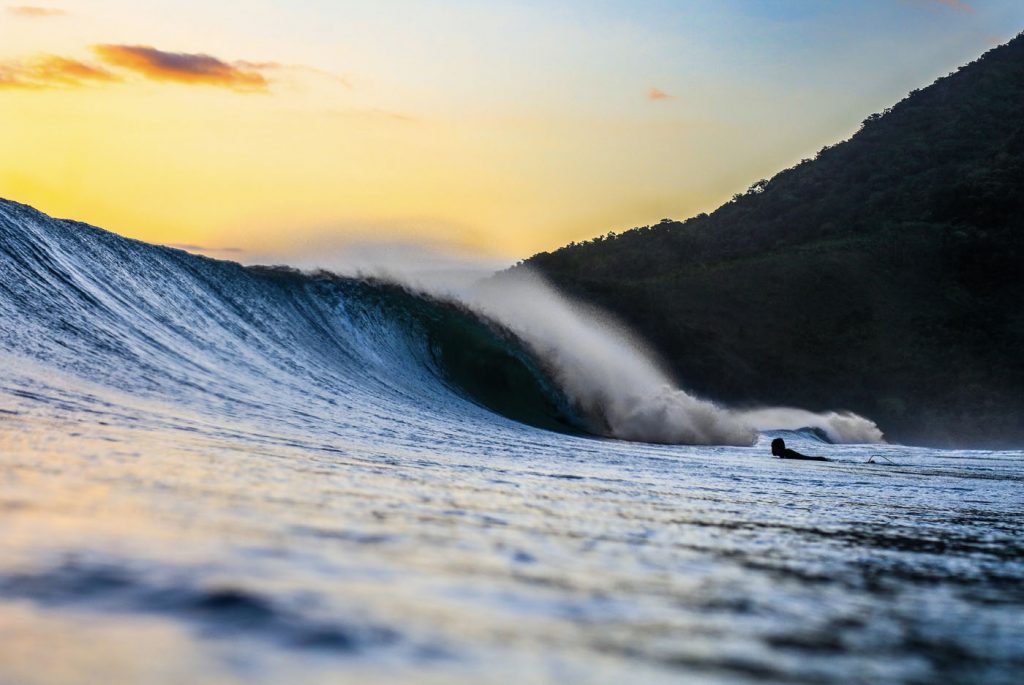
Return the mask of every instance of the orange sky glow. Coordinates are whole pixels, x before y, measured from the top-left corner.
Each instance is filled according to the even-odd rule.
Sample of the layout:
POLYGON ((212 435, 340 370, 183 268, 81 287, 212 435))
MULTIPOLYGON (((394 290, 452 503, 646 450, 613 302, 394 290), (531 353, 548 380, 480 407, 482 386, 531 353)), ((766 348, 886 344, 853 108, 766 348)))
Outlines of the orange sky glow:
POLYGON ((1024 27, 1024 9, 1015 2, 902 1, 862 3, 781 2, 581 3, 424 1, 207 3, 163 0, 42 0, 4 6, 0 26, 0 196, 148 241, 183 245, 233 259, 285 262, 352 242, 375 240, 429 241, 511 259, 608 232, 711 210, 735 193, 854 131, 863 118, 952 69, 1024 27))

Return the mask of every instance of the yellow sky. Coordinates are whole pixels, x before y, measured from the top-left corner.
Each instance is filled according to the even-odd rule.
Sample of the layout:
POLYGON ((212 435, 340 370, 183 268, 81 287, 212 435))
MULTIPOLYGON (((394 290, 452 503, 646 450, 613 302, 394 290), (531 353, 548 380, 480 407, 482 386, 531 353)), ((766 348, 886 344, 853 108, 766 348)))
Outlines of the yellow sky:
POLYGON ((238 255, 287 258, 353 240, 402 238, 447 242, 517 258, 606 232, 710 210, 747 185, 850 133, 864 116, 984 50, 994 37, 986 22, 1005 22, 1005 14, 891 4, 900 17, 915 19, 904 31, 932 40, 915 51, 905 37, 857 33, 845 11, 831 16, 796 1, 769 20, 734 3, 682 3, 683 10, 664 10, 663 3, 546 5, 497 1, 487 7, 463 2, 300 3, 262 1, 210 7, 197 2, 98 0, 4 5, 0 20, 0 195, 147 241, 245 250, 238 255))

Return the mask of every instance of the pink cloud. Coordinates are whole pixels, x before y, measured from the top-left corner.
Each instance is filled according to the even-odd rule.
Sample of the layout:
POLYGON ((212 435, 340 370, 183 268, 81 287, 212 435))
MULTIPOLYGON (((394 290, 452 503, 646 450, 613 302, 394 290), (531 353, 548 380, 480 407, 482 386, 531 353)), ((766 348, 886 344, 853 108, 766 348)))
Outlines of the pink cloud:
POLYGON ((648 92, 647 96, 649 100, 654 101, 661 101, 671 99, 675 97, 655 87, 652 87, 648 92))

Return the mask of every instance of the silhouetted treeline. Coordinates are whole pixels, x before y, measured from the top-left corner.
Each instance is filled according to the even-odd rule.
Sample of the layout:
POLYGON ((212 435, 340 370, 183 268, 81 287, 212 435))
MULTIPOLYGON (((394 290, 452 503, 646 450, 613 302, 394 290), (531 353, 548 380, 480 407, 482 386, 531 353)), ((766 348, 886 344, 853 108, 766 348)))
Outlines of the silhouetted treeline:
POLYGON ((816 157, 756 183, 710 215, 702 214, 683 222, 669 220, 533 256, 524 263, 545 273, 555 284, 620 316, 659 349, 684 386, 721 401, 852 409, 876 419, 891 438, 925 443, 1024 446, 1024 34, 882 112, 869 116, 851 140, 822 149, 816 157))

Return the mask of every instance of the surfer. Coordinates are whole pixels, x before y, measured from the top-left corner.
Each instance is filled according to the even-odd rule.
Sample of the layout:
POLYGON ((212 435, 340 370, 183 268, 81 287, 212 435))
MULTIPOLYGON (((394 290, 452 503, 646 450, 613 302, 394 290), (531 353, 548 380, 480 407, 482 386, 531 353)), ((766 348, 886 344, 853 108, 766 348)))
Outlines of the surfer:
POLYGON ((775 438, 771 444, 771 450, 773 455, 782 459, 812 460, 817 461, 829 461, 827 458, 818 456, 810 456, 804 455, 791 449, 786 448, 783 438, 775 438))

